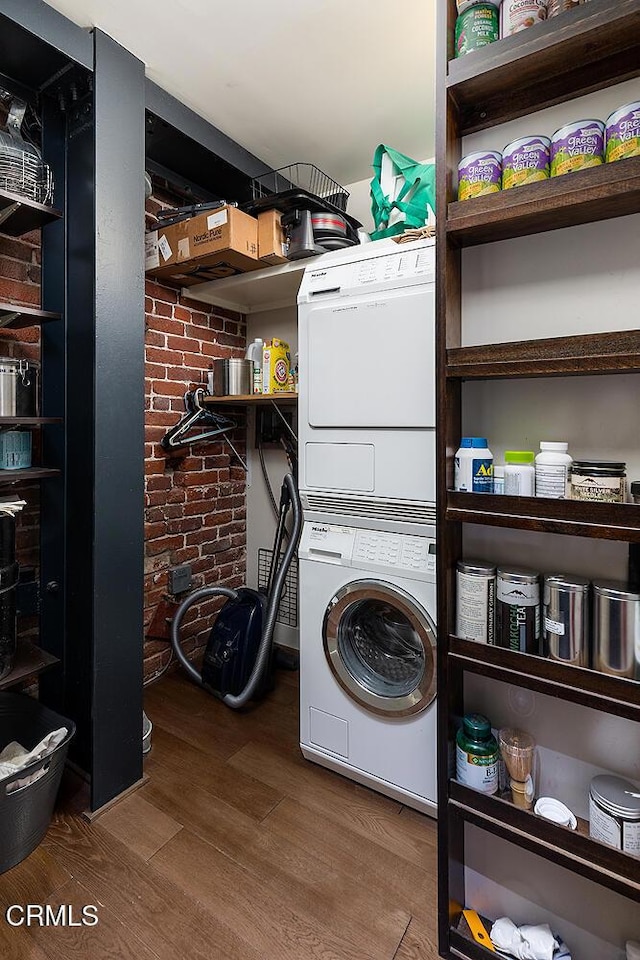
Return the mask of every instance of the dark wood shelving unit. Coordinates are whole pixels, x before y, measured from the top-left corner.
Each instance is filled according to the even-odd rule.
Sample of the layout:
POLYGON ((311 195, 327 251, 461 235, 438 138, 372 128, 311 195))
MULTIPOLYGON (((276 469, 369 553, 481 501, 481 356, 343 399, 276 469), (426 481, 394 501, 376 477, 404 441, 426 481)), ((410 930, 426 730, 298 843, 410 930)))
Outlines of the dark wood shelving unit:
POLYGON ((16 237, 40 228, 62 217, 62 212, 50 206, 39 203, 23 196, 0 189, 0 232, 16 237))
POLYGON ((560 376, 586 376, 615 373, 632 373, 640 371, 640 330, 600 334, 592 334, 454 348, 447 350, 447 379, 503 379, 560 376))
POLYGON ((487 494, 477 494, 448 491, 446 506, 446 519, 451 522, 471 523, 602 539, 640 543, 640 506, 633 504, 601 503, 528 497, 517 497, 487 494))
POLYGON ((8 470, 0 470, 0 485, 6 485, 26 481, 40 480, 59 476, 62 472, 57 469, 41 467, 31 467, 22 469, 8 470))
POLYGON ((493 242, 545 232, 640 212, 640 157, 634 157, 493 194, 469 200, 451 202, 448 207, 447 235, 452 242, 463 247, 493 242))
POLYGON ((53 417, 8 417, 0 416, 0 428, 17 426, 30 427, 35 427, 50 424, 60 424, 64 422, 63 418, 53 417))
POLYGON ((456 638, 456 564, 463 556, 463 524, 474 524, 630 543, 630 562, 639 555, 640 507, 632 505, 454 493, 454 455, 462 436, 464 381, 602 375, 640 372, 640 331, 579 335, 472 346, 462 346, 462 249, 640 212, 640 156, 465 202, 457 202, 457 167, 462 154, 473 149, 462 137, 640 75, 640 0, 597 0, 455 60, 454 36, 457 13, 455 0, 438 0, 436 117, 437 231, 436 326, 437 388, 438 662, 439 946, 441 956, 480 960, 492 954, 473 940, 460 911, 465 904, 465 822, 542 857, 636 902, 640 900, 637 860, 592 840, 584 832, 563 829, 496 797, 488 797, 449 780, 449 762, 458 724, 465 707, 465 676, 485 677, 640 723, 640 682, 456 638))
POLYGON ((460 818, 530 851, 578 873, 633 900, 640 901, 640 876, 637 859, 588 837, 588 826, 583 822, 576 831, 555 824, 496 796, 490 796, 471 789, 454 780, 449 783, 450 802, 454 811, 460 818))
MULTIPOLYGON (((17 305, 0 301, 0 328, 10 328, 17 329, 34 326, 49 321, 57 320, 61 319, 62 314, 51 311, 46 311, 38 308, 21 305, 17 305)), ((0 232, 4 226, 0 223, 0 232)))
POLYGON ((583 7, 496 42, 459 59, 453 59, 453 44, 448 42, 448 62, 446 66, 446 91, 457 106, 459 132, 461 136, 484 129, 637 76, 640 59, 640 8, 636 0, 594 0, 583 7))
POLYGON ((543 657, 539 657, 449 636, 449 658, 453 669, 469 672, 533 690, 544 694, 640 722, 640 682, 601 673, 597 671, 569 665, 543 657))
POLYGON ((0 690, 6 690, 30 678, 40 674, 59 663, 58 659, 30 642, 26 641, 19 641, 12 671, 6 677, 0 681, 0 690))

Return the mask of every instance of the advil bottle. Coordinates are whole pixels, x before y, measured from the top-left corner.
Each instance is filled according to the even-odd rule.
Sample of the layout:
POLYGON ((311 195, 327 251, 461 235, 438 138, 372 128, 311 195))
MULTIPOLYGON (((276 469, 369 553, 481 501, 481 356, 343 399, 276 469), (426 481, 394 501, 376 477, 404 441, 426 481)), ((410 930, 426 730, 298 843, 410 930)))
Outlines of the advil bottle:
POLYGON ((474 437, 466 437, 461 439, 461 445, 455 456, 455 465, 454 486, 456 491, 480 493, 493 493, 493 455, 488 447, 486 438, 474 437))

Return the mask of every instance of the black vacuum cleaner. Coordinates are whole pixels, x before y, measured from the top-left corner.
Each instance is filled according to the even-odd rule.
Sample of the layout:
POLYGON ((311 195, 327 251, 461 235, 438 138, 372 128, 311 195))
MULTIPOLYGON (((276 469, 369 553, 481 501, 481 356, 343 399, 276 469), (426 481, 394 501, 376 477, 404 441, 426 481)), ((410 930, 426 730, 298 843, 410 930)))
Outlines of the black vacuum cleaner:
POLYGON ((172 624, 171 643, 177 659, 193 681, 234 709, 245 706, 251 699, 258 699, 272 688, 274 667, 273 635, 279 603, 284 589, 287 572, 297 550, 302 528, 302 513, 297 484, 292 474, 286 474, 282 484, 276 532, 266 594, 246 587, 235 590, 223 586, 200 588, 188 596, 177 610, 172 624), (190 606, 213 597, 226 597, 227 601, 220 611, 208 639, 201 673, 189 662, 180 645, 179 636, 181 623, 190 606), (290 508, 292 512, 292 528, 283 554, 282 549, 286 533, 286 521, 290 508))

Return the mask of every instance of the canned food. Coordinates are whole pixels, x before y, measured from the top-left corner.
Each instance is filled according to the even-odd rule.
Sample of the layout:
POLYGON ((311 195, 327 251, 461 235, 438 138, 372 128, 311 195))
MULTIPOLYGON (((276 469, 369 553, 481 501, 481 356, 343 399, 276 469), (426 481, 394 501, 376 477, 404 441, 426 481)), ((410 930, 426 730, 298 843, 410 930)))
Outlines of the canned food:
POLYGON ((498 151, 474 152, 462 158, 458 166, 458 200, 465 200, 498 192, 501 188, 501 174, 502 156, 498 151))
POLYGON ((615 503, 625 503, 626 485, 626 463, 622 462, 598 461, 585 461, 573 461, 571 470, 570 485, 570 499, 577 500, 615 503))
POLYGON ((589 581, 580 577, 560 575, 544 576, 543 613, 543 638, 545 655, 555 660, 582 667, 590 667, 589 634, 589 581))
POLYGON ((583 0, 548 0, 547 13, 547 18, 551 18, 563 12, 566 12, 578 7, 583 0))
POLYGON ((606 123, 606 163, 635 156, 640 155, 640 100, 623 106, 610 115, 606 123))
POLYGON ((483 2, 468 7, 457 17, 455 29, 455 57, 461 57, 499 39, 499 20, 497 7, 493 3, 483 2))
POLYGON ((540 651, 540 590, 538 574, 530 570, 498 568, 497 572, 496 607, 496 644, 501 647, 520 652, 537 655, 540 651))
POLYGON ((502 189, 504 190, 550 178, 550 150, 551 140, 546 137, 538 136, 519 138, 506 145, 503 151, 502 172, 502 189))
POLYGON ((456 635, 461 638, 488 644, 494 644, 496 568, 489 564, 477 561, 458 561, 457 566, 457 598, 456 635))
POLYGON ((583 120, 567 124, 557 130, 551 138, 551 177, 558 176, 599 165, 604 162, 604 124, 599 120, 583 120))
POLYGON ((456 4, 458 15, 463 14, 468 9, 473 6, 477 6, 481 3, 490 3, 498 9, 501 1, 501 0, 477 0, 457 0, 456 4))
POLYGON ((501 10, 501 36, 506 37, 545 20, 547 16, 547 0, 503 0, 501 10))
POLYGON ((640 790, 631 783, 619 777, 608 775, 600 775, 593 778, 590 785, 589 806, 589 827, 590 837, 635 857, 640 857, 640 790))

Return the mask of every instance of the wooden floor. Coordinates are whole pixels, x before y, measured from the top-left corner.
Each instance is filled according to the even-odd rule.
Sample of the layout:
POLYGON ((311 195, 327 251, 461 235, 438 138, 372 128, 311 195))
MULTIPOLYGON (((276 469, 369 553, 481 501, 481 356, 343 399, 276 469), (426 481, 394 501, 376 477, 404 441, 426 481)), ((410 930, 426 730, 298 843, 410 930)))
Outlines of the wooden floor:
POLYGON ((235 714, 175 673, 147 690, 146 709, 154 724, 152 754, 145 765, 151 781, 89 826, 69 801, 58 814, 43 844, 28 860, 0 878, 1 904, 8 904, 99 905, 98 927, 12 929, 0 916, 0 956, 5 960, 244 960, 427 960, 435 958, 436 841, 434 821, 302 759, 299 749, 296 674, 280 673, 272 696, 249 713, 235 714))

